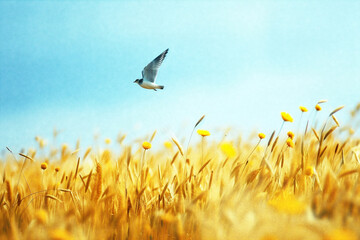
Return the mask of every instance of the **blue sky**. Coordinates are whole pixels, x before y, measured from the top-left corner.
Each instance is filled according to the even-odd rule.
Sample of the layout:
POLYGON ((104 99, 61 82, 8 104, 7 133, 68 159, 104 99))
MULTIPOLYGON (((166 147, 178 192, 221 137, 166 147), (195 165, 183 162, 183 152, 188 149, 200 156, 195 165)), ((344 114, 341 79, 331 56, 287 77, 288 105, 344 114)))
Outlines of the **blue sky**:
POLYGON ((7 146, 17 149, 34 145, 34 136, 39 135, 50 139, 54 127, 62 131, 61 141, 73 143, 79 138, 89 145, 95 133, 114 139, 120 131, 134 138, 145 136, 157 129, 163 139, 175 135, 181 138, 187 136, 195 122, 205 113, 206 117, 201 127, 218 134, 228 127, 233 127, 233 134, 248 133, 254 130, 268 133, 280 127, 280 111, 289 111, 295 119, 299 117, 298 105, 303 105, 311 109, 319 99, 328 99, 323 112, 324 116, 339 105, 347 106, 337 117, 345 122, 349 112, 360 100, 360 1, 259 1, 227 2, 222 1, 182 2, 168 1, 164 2, 126 1, 85 2, 61 1, 54 2, 10 1, 0 1, 0 129, 1 133, 0 148, 7 146), (141 77, 142 68, 166 48, 170 50, 159 72, 157 82, 165 86, 164 91, 151 91, 143 89, 132 82, 141 77))

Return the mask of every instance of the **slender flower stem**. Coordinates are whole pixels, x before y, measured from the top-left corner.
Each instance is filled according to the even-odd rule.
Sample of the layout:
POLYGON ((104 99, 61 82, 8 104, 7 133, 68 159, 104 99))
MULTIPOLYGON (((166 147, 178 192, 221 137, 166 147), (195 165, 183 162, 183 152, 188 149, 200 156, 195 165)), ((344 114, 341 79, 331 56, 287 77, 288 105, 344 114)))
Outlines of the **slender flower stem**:
POLYGON ((279 154, 281 155, 284 151, 284 149, 283 148, 287 145, 286 140, 281 147, 279 154))
POLYGON ((201 163, 203 163, 203 162, 204 154, 203 156, 204 150, 204 137, 202 137, 202 152, 201 163))
POLYGON ((284 125, 285 121, 283 121, 278 133, 276 138, 275 139, 278 137, 279 137, 281 131, 284 125))
POLYGON ((193 133, 196 128, 205 117, 205 115, 203 115, 197 122, 194 126, 191 133, 187 146, 185 154, 184 158, 185 157, 184 169, 184 173, 185 179, 187 174, 186 169, 186 164, 188 151, 190 143, 193 133))
POLYGON ((262 139, 260 139, 255 146, 251 152, 246 159, 245 167, 243 168, 245 168, 248 163, 249 160, 248 160, 258 146, 260 144, 261 140, 262 139))
POLYGON ((315 111, 312 121, 312 125, 315 130, 316 128, 316 119, 317 111, 315 111))
POLYGON ((42 184, 43 188, 45 188, 44 183, 44 170, 41 170, 42 174, 41 180, 42 178, 42 184))
POLYGON ((303 114, 303 113, 302 111, 299 119, 299 122, 297 128, 297 133, 296 131, 297 137, 299 135, 299 131, 300 127, 303 114))
POLYGON ((146 149, 144 149, 141 160, 140 159, 138 174, 138 181, 140 177, 140 189, 142 186, 142 181, 143 183, 142 175, 142 171, 145 160, 146 154, 146 149))
POLYGON ((185 163, 186 165, 186 161, 189 147, 192 136, 194 131, 196 127, 194 127, 191 133, 190 137, 188 141, 186 150, 185 155, 185 163))

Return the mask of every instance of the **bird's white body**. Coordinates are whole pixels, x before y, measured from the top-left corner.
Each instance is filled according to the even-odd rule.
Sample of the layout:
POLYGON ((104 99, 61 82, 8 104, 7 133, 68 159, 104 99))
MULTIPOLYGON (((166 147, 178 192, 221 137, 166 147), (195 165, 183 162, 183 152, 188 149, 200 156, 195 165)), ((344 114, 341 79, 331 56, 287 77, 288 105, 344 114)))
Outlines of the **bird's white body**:
POLYGON ((148 81, 144 79, 141 84, 138 84, 142 87, 146 89, 162 89, 163 87, 159 85, 152 82, 148 81))

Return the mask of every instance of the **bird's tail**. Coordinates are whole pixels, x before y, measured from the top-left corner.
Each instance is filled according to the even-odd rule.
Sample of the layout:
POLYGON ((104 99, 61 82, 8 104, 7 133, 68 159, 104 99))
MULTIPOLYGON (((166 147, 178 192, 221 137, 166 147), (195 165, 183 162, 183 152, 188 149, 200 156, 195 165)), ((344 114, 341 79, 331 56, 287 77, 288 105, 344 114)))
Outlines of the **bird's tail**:
POLYGON ((160 89, 164 89, 164 86, 160 85, 157 87, 160 89))

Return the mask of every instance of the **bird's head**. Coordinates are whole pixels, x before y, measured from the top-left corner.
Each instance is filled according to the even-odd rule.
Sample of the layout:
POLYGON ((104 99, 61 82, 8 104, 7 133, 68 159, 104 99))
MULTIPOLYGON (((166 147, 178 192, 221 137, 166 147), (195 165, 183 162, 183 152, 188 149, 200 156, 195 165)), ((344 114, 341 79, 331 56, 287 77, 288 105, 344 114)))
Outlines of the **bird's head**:
POLYGON ((140 79, 137 79, 133 82, 135 83, 139 83, 140 79))

